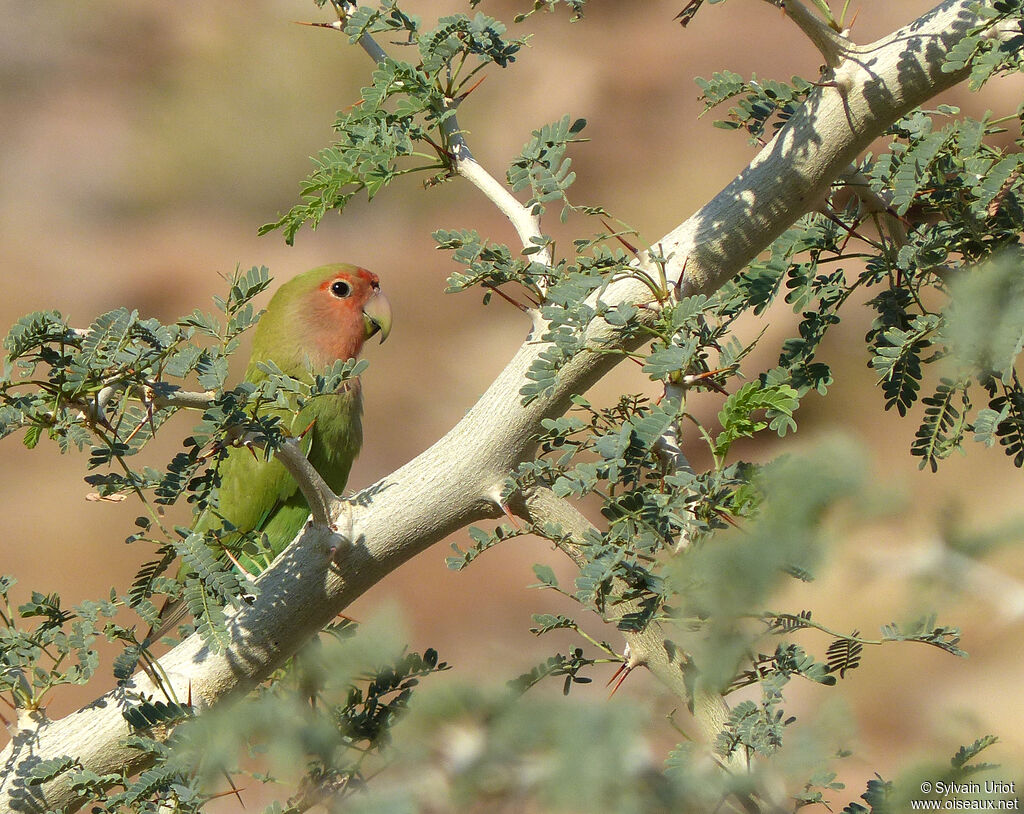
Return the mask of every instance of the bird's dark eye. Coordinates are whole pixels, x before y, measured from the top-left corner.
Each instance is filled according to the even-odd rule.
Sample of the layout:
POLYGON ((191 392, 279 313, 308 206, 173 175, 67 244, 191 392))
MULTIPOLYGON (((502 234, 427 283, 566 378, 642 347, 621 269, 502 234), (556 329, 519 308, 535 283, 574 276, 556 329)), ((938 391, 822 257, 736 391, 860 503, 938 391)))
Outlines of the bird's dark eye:
POLYGON ((333 295, 339 298, 346 298, 351 294, 352 290, 350 284, 342 280, 338 280, 333 282, 330 288, 333 295))

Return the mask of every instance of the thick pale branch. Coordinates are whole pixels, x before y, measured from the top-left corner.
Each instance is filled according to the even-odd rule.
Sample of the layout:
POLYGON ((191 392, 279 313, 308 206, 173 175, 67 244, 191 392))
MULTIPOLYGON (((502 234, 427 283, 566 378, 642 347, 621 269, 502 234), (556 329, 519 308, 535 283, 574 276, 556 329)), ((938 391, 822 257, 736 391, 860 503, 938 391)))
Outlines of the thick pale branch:
POLYGON ((833 73, 832 80, 821 83, 777 135, 729 185, 658 244, 661 251, 672 255, 666 272, 673 281, 682 279, 682 295, 714 291, 746 265, 799 216, 820 206, 830 191, 831 184, 865 148, 901 115, 966 78, 968 68, 946 73, 942 69, 946 53, 971 30, 985 22, 972 8, 972 0, 947 0, 922 17, 875 43, 853 47, 833 73))
MULTIPOLYGON (((374 62, 379 64, 385 62, 388 58, 387 54, 376 42, 369 34, 364 34, 358 40, 359 45, 374 62)), ((335 4, 339 11, 339 16, 344 16, 354 11, 356 7, 356 3, 348 0, 341 0, 335 4)), ((343 20, 339 20, 337 24, 328 24, 340 30, 343 30, 343 20)))
MULTIPOLYGON (((260 578, 260 597, 231 617, 232 646, 227 652, 213 653, 194 635, 160 660, 179 699, 191 696, 201 708, 252 688, 355 598, 407 560, 452 532, 498 511, 490 497, 519 462, 532 457, 540 420, 563 414, 573 394, 584 392, 620 359, 608 353, 579 353, 562 369, 552 391, 524 405, 519 394, 531 365, 550 346, 536 329, 477 403, 437 444, 372 487, 332 507, 331 516, 345 514, 346 539, 312 523, 260 578)), ((837 86, 818 89, 769 146, 717 197, 655 245, 672 255, 668 265, 672 283, 684 275, 682 293, 715 290, 739 271, 802 213, 818 205, 834 180, 866 145, 907 110, 965 77, 965 71, 942 73, 943 55, 980 20, 968 0, 948 0, 913 24, 847 58, 836 70, 837 86)), ((98 773, 143 769, 147 760, 123 743, 129 729, 121 713, 130 693, 162 694, 141 672, 122 686, 68 717, 19 732, 0 756, 0 812, 63 809, 81 802, 66 773, 45 784, 28 786, 27 774, 39 761, 67 754, 78 756, 85 767, 98 773)), ((651 289, 634 278, 612 283, 601 296, 608 305, 650 301, 651 289)), ((594 348, 614 339, 617 330, 597 317, 587 330, 585 339, 594 348)))
POLYGON ((369 34, 364 34, 359 38, 358 43, 363 50, 378 64, 386 61, 387 57, 386 53, 373 39, 369 34))

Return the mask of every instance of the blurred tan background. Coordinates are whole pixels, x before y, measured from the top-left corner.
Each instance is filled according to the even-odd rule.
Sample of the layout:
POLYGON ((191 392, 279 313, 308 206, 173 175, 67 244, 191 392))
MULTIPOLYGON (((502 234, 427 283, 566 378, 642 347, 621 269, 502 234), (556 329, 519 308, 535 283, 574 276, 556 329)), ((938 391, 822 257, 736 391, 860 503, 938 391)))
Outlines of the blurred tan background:
MULTIPOLYGON (((57 308, 78 325, 121 303, 167 321, 209 303, 234 265, 266 264, 279 280, 326 261, 348 260, 378 271, 396 313, 393 337, 367 353, 365 445, 349 486, 363 488, 420 452, 456 422, 509 358, 528 328, 520 313, 497 300, 484 309, 477 294, 443 295, 450 257, 434 250, 430 232, 439 227, 471 227, 496 240, 514 243, 512 231, 476 190, 458 181, 427 190, 411 180, 325 220, 316 233, 303 229, 290 249, 277 232, 259 239, 255 230, 294 203, 311 154, 329 142, 335 112, 355 101, 371 65, 338 34, 291 23, 318 17, 313 3, 296 0, 175 4, 58 1, 5 4, 0 49, 0 328, 31 310, 57 308)), ((631 3, 593 0, 585 24, 569 26, 563 14, 534 17, 535 39, 511 71, 492 70, 460 114, 478 158, 499 176, 534 128, 567 114, 588 118, 590 143, 576 146, 574 201, 603 204, 653 242, 721 188, 754 153, 744 136, 712 128, 713 115, 699 120, 695 76, 725 69, 765 77, 816 76, 820 58, 777 11, 760 2, 707 7, 685 31, 672 21, 684 0, 631 3)), ((946 752, 989 731, 1005 741, 989 758, 1013 767, 1024 765, 1024 714, 1017 689, 1024 662, 1024 573, 1017 552, 1006 548, 988 560, 979 589, 926 591, 944 623, 963 625, 966 662, 916 644, 873 650, 838 689, 797 686, 792 711, 809 721, 831 704, 848 707, 857 723, 842 776, 853 800, 874 770, 890 778, 935 745, 946 752)), ((920 582, 892 572, 894 562, 909 566, 936 541, 940 519, 955 513, 967 526, 984 527, 1019 509, 1021 475, 999 451, 977 447, 932 473, 920 472, 907 452, 916 424, 885 413, 861 344, 868 317, 851 315, 828 345, 838 380, 828 401, 809 396, 797 417, 806 441, 838 430, 851 434, 871 452, 878 483, 906 495, 913 507, 837 545, 834 571, 794 595, 790 611, 809 606, 836 628, 867 631, 912 612, 920 582)), ((375 588, 350 610, 359 619, 386 603, 402 607, 414 648, 437 647, 464 680, 511 678, 573 640, 529 636, 530 611, 572 612, 556 596, 529 590, 532 562, 547 561, 571 579, 567 566, 539 542, 518 542, 487 554, 462 574, 445 569, 446 544, 435 547, 375 588)), ((62 457, 47 443, 31 454, 13 437, 0 443, 0 571, 19 577, 19 601, 32 589, 61 592, 67 606, 125 584, 148 552, 123 545, 138 508, 87 502, 83 456, 62 457)), ((853 37, 866 42, 913 18, 932 4, 926 0, 863 4, 853 37)), ((1015 78, 973 97, 962 91, 944 97, 973 111, 1013 112, 1024 88, 1015 78)), ((793 328, 792 314, 774 311, 763 354, 750 365, 770 364, 778 344, 793 328)), ((598 400, 624 390, 654 392, 636 370, 622 370, 599 386, 598 400)), ((672 708, 650 676, 637 674, 621 691, 672 708)), ((55 695, 48 711, 57 717, 99 693, 100 686, 55 695)), ((485 1, 483 11, 509 20, 528 0, 485 1)), ((466 7, 459 2, 412 3, 425 18, 466 7)), ((572 220, 567 228, 548 224, 563 240, 601 227, 572 220)), ((777 453, 770 443, 743 449, 743 455, 763 460, 777 453)), ((822 656, 827 640, 809 633, 800 641, 822 656)), ((711 418, 721 398, 709 393, 698 409, 711 418)), ((706 459, 692 438, 688 450, 697 464, 706 459)), ((592 631, 619 645, 615 631, 592 631)), ((970 580, 946 569, 954 586, 970 580)), ((596 683, 590 696, 606 703, 596 683)), ((748 339, 762 326, 749 322, 748 339)))

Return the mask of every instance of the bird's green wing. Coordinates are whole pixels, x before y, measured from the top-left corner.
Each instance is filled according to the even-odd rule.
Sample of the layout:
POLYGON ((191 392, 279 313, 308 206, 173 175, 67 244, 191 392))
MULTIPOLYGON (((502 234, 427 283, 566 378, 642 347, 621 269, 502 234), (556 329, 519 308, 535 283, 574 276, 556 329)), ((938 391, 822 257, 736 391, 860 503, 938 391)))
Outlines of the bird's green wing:
MULTIPOLYGON (((254 532, 267 534, 270 552, 245 565, 248 570, 251 564, 258 573, 294 539, 308 518, 308 505, 295 482, 282 464, 275 459, 266 460, 262 453, 255 454, 246 448, 232 448, 221 465, 220 514, 242 533, 254 532)), ((302 433, 303 449, 312 464, 335 493, 341 493, 361 442, 361 408, 358 389, 351 388, 343 392, 314 399, 290 421, 290 431, 296 436, 302 433)), ((225 542, 230 549, 233 540, 225 542)))
MULTIPOLYGON (((243 562, 245 568, 256 573, 266 568, 272 558, 265 555, 253 561, 239 549, 245 535, 266 533, 271 551, 276 555, 294 538, 304 523, 309 510, 295 482, 282 464, 275 459, 267 460, 262 452, 253 452, 244 447, 231 449, 220 466, 221 482, 218 513, 240 532, 223 539, 224 546, 243 562)), ((220 525, 220 518, 209 512, 197 525, 197 531, 220 525)))

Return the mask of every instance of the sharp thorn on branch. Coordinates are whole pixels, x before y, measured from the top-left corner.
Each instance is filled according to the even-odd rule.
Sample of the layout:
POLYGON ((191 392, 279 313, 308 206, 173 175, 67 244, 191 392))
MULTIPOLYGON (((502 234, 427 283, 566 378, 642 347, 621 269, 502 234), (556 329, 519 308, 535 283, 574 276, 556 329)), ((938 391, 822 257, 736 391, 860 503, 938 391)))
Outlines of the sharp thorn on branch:
POLYGON ((428 135, 424 133, 420 136, 428 145, 432 147, 441 159, 453 164, 456 160, 456 156, 451 152, 436 142, 428 135))
POLYGON ((607 697, 610 699, 622 685, 632 671, 640 662, 634 660, 629 646, 627 643, 622 656, 623 660, 606 684, 605 687, 612 687, 607 697))
POLYGON ((147 403, 148 416, 140 421, 130 432, 125 438, 123 443, 128 444, 142 429, 148 423, 150 423, 151 429, 155 435, 155 424, 153 420, 152 406, 147 403))
POLYGON ((521 531, 522 527, 518 520, 512 513, 508 505, 501 497, 500 490, 496 489, 488 496, 492 503, 499 508, 517 531, 521 531))
POLYGON ((687 256, 683 261, 682 267, 681 267, 678 278, 675 282, 674 287, 674 292, 677 299, 680 296, 685 278, 689 256, 687 256))
POLYGON ((708 371, 697 374, 690 374, 683 377, 683 384, 688 387, 695 386, 703 386, 725 395, 729 395, 727 389, 720 383, 716 381, 714 377, 734 371, 736 366, 730 366, 730 367, 708 371))
POLYGON ((503 511, 506 517, 512 525, 517 531, 521 531, 522 527, 515 516, 511 512, 508 506, 502 502, 499 501, 499 505, 503 511))
POLYGON ((318 22, 296 21, 292 21, 293 23, 306 26, 328 28, 339 31, 343 31, 342 22, 340 21, 328 22, 318 22))
POLYGON ((210 795, 210 799, 215 799, 228 796, 236 796, 242 808, 246 808, 239 792, 245 789, 239 789, 233 782, 230 776, 226 771, 222 771, 223 776, 231 786, 231 789, 210 795))
MULTIPOLYGON (((825 207, 821 210, 827 219, 831 221, 847 232, 848 237, 855 237, 865 242, 871 242, 865 237, 855 230, 860 221, 851 226, 846 224, 827 207, 825 207)), ((845 249, 846 242, 843 246, 845 249)))
POLYGON ((466 99, 469 95, 481 85, 486 78, 486 75, 482 75, 481 78, 468 89, 456 97, 456 101, 460 103, 466 99))
POLYGON ((250 581, 254 579, 254 576, 245 569, 234 555, 224 546, 223 550, 225 554, 235 567, 250 581))
POLYGON ((504 300, 520 310, 524 312, 529 312, 530 308, 524 304, 504 292, 497 286, 486 282, 482 285, 489 290, 497 294, 504 300))
MULTIPOLYGON (((605 685, 606 688, 612 685, 620 675, 630 672, 626 662, 620 663, 615 671, 605 685)), ((609 694, 609 698, 615 692, 614 688, 609 694)), ((616 688, 620 685, 616 684, 615 688, 616 688)))
POLYGON ((705 0, 689 0, 686 6, 678 13, 674 19, 679 21, 681 26, 685 28, 692 20, 705 0))
POLYGON ((636 257, 639 257, 639 250, 627 241, 610 225, 602 218, 600 218, 601 222, 610 233, 610 236, 615 238, 628 250, 636 257))
POLYGON ((863 222, 863 218, 856 218, 847 232, 847 233, 839 247, 839 253, 845 252, 848 242, 854 238, 856 228, 863 222))
POLYGON ((723 521, 734 528, 741 531, 743 530, 739 523, 732 516, 721 510, 715 510, 715 514, 723 521))

